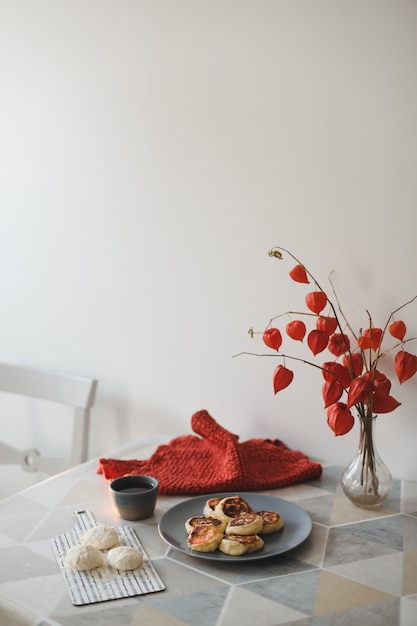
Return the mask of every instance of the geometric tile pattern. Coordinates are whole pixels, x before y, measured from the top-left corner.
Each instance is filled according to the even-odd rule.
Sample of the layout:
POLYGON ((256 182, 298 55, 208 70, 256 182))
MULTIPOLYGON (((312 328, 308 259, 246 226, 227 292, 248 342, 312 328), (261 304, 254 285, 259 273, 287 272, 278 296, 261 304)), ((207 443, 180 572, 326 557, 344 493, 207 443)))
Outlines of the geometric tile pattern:
POLYGON ((154 516, 141 522, 131 522, 166 589, 159 593, 81 606, 72 606, 50 544, 50 538, 68 532, 74 524, 73 511, 84 507, 90 509, 98 521, 114 525, 126 523, 115 516, 105 481, 96 472, 96 461, 91 461, 0 502, 0 626, 171 626, 280 626, 350 626, 357 623, 366 626, 417 626, 417 482, 395 481, 392 492, 382 508, 372 511, 358 509, 347 500, 340 489, 341 467, 326 467, 319 479, 281 489, 261 492, 295 502, 310 514, 313 522, 312 533, 300 546, 284 554, 260 561, 228 563, 199 559, 170 548, 159 536, 157 525, 165 511, 186 498, 160 495, 154 516))

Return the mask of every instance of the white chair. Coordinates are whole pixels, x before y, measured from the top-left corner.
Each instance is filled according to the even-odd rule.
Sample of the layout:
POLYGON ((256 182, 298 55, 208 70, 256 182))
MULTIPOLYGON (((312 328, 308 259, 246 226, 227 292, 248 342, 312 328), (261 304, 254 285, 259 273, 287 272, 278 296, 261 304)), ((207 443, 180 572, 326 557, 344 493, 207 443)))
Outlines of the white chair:
POLYGON ((74 407, 74 423, 69 458, 42 456, 36 448, 28 448, 24 450, 20 450, 4 442, 0 442, 0 464, 20 464, 23 469, 29 472, 41 471, 49 475, 54 474, 86 461, 88 453, 89 421, 90 411, 94 402, 98 381, 94 379, 56 372, 33 369, 0 363, 0 391, 18 395, 46 400, 74 407))

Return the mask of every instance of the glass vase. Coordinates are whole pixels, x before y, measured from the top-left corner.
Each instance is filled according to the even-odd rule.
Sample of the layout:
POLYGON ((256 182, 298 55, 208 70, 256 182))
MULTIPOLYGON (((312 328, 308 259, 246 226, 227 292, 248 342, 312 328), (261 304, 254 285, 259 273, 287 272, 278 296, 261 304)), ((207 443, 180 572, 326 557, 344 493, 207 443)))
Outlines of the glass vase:
POLYGON ((357 454, 348 465, 341 478, 342 489, 351 502, 360 508, 371 509, 378 507, 388 496, 392 487, 392 477, 390 471, 380 457, 375 444, 376 417, 359 417, 360 428, 359 448, 357 454))

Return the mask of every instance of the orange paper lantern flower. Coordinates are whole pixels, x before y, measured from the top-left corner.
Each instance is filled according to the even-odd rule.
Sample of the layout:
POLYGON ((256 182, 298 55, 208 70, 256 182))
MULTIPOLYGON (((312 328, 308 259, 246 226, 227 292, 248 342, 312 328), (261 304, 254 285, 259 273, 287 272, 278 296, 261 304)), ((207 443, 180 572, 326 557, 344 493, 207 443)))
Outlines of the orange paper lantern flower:
POLYGON ((271 328, 264 331, 263 336, 263 340, 266 345, 274 350, 278 351, 282 343, 282 336, 280 330, 276 328, 271 328))
POLYGON ((375 369, 363 373, 363 380, 371 383, 371 396, 368 396, 365 401, 368 406, 370 406, 374 414, 391 412, 401 405, 395 398, 390 395, 391 385, 391 381, 387 378, 385 374, 375 369))
POLYGON ((280 391, 286 388, 292 381, 294 376, 293 372, 282 365, 278 365, 274 371, 273 380, 274 393, 276 394, 280 391))
POLYGON ((288 323, 286 327, 286 332, 288 336, 295 340, 303 341, 304 337, 306 333, 306 325, 300 320, 295 320, 288 323))
POLYGON ((400 340, 401 341, 403 340, 406 334, 406 326, 404 322, 400 320, 395 322, 394 322, 390 325, 388 330, 392 336, 400 340))
POLYGON ((359 351, 354 353, 352 353, 343 356, 343 364, 349 371, 352 380, 361 374, 363 367, 363 362, 362 355, 359 351))
POLYGON ((351 381, 350 387, 348 393, 348 400, 347 405, 349 409, 353 406, 362 402, 366 402, 368 398, 372 391, 372 383, 368 381, 361 377, 358 377, 351 381))
POLYGON ((349 338, 346 334, 340 333, 335 333, 330 336, 328 346, 329 351, 335 356, 337 357, 341 356, 346 353, 350 351, 350 342, 349 338))
POLYGON ((322 364, 322 373, 325 380, 329 382, 336 380, 346 389, 348 388, 351 382, 351 375, 349 369, 345 366, 337 362, 334 361, 330 362, 326 362, 322 364))
POLYGON ((336 331, 338 325, 337 318, 331 317, 319 316, 316 321, 316 329, 326 332, 329 336, 336 331))
POLYGON ((369 328, 364 331, 362 336, 358 340, 358 346, 362 349, 371 349, 375 351, 377 350, 381 342, 382 337, 383 333, 382 329, 378 328, 369 328))
POLYGON ((326 408, 340 400, 344 390, 343 386, 336 380, 331 381, 327 381, 323 384, 322 391, 322 395, 324 402, 324 408, 326 408))
POLYGON ((389 395, 380 394, 376 391, 373 395, 372 404, 372 409, 375 414, 380 414, 387 413, 391 412, 397 408, 401 403, 396 400, 393 396, 389 395))
POLYGON ((354 424, 354 419, 349 409, 345 403, 337 402, 329 407, 327 410, 327 422, 329 426, 337 436, 343 435, 349 432, 352 428, 354 424))
POLYGON ((317 330, 313 330, 308 334, 307 341, 308 345, 313 354, 316 355, 321 352, 327 347, 329 339, 327 332, 317 330))
POLYGON ((314 291, 316 292, 311 292, 306 295, 305 300, 307 307, 312 311, 318 315, 325 307, 327 303, 327 296, 325 292, 321 291, 314 291))
POLYGON ((395 357, 395 369, 398 379, 401 384, 413 376, 417 371, 417 356, 416 356, 405 351, 399 351, 395 357))
POLYGON ((306 270, 301 264, 297 264, 289 273, 290 277, 296 282, 302 283, 306 283, 308 284, 309 282, 306 270))

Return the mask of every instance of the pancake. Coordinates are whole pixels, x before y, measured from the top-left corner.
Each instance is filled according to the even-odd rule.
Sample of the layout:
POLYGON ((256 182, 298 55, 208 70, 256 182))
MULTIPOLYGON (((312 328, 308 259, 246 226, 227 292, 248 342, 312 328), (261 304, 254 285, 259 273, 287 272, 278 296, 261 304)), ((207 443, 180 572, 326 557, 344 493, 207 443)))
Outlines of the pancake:
POLYGON ((262 538, 257 535, 224 535, 224 536, 219 545, 219 550, 224 553, 233 556, 239 556, 243 554, 251 553, 261 549, 264 545, 262 538))
POLYGON ((210 516, 206 516, 203 515, 199 516, 195 516, 190 518, 186 520, 185 525, 186 532, 189 533, 197 526, 204 525, 213 525, 223 532, 226 527, 226 522, 217 518, 210 516))
POLYGON ((212 516, 214 513, 215 506, 220 502, 221 498, 219 497, 215 497, 207 500, 203 509, 203 515, 208 516, 212 516))
POLYGON ((216 505, 214 509, 213 516, 224 521, 228 522, 244 513, 253 513, 252 509, 246 500, 242 497, 238 495, 227 497, 220 500, 216 505))
POLYGON ((252 513, 244 513, 230 521, 227 525, 225 532, 228 535, 255 535, 261 531, 264 524, 262 516, 260 514, 252 513))
POLYGON ((284 525, 284 521, 281 515, 276 512, 272 511, 259 511, 258 513, 262 518, 263 522, 263 526, 259 533, 260 534, 270 534, 278 531, 282 529, 284 525))
POLYGON ((221 530, 216 526, 212 524, 208 524, 204 525, 197 525, 189 534, 187 540, 187 546, 194 551, 203 552, 212 552, 217 549, 224 535, 222 530, 221 530))

